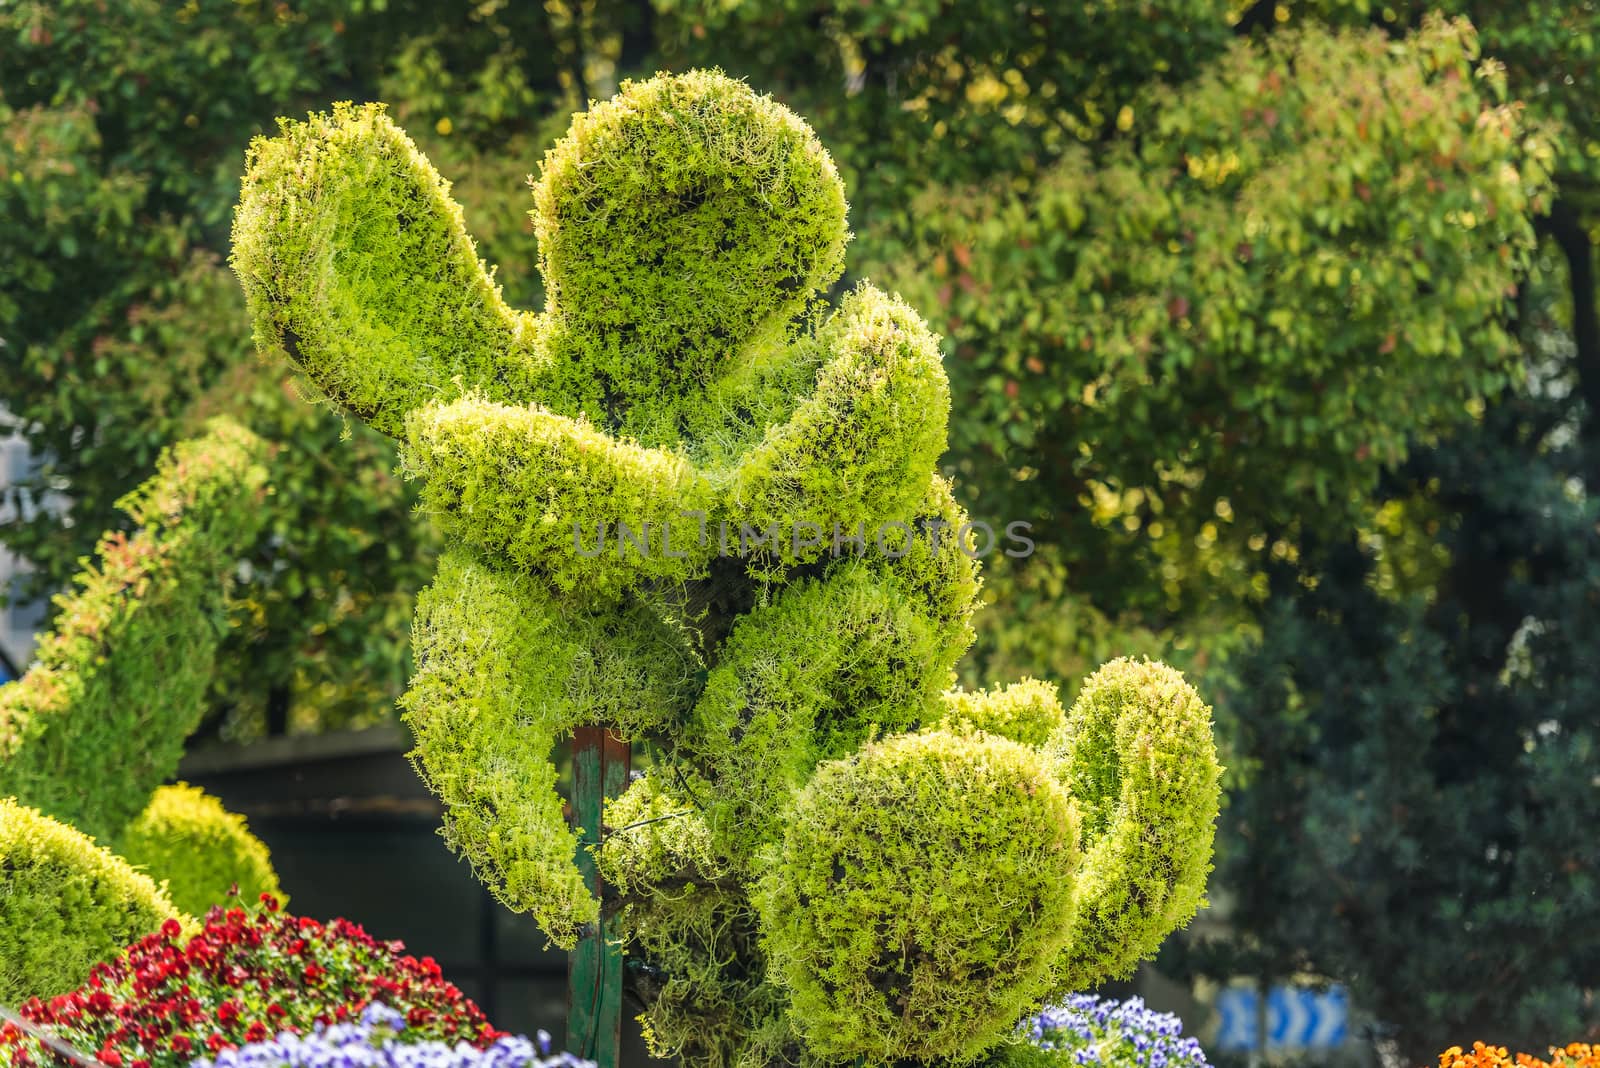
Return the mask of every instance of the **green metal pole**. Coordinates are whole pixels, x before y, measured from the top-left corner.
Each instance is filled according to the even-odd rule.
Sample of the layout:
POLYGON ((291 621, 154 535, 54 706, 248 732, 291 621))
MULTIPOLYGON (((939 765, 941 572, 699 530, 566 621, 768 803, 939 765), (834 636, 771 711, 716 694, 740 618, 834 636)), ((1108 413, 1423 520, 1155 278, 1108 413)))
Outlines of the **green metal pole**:
MULTIPOLYGON (((614 919, 586 932, 569 957, 568 1048, 604 1068, 620 1068, 620 1033, 622 1009, 622 961, 614 919)), ((573 813, 575 824, 583 829, 582 842, 586 845, 601 842, 604 799, 621 795, 628 782, 630 755, 628 743, 612 732, 595 726, 577 729, 573 745, 573 813)), ((587 849, 580 850, 577 860, 591 894, 598 898, 602 888, 593 858, 587 849)))

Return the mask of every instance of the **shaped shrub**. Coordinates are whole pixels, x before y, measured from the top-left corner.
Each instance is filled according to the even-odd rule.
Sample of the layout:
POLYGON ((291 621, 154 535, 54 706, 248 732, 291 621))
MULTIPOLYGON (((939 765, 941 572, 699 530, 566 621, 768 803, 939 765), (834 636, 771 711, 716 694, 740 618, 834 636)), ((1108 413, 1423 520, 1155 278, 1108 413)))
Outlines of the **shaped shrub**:
POLYGON ((797 799, 786 823, 781 849, 756 895, 778 979, 789 992, 793 1014, 809 1047, 822 1054, 883 1060, 969 1060, 1026 1011, 1049 987, 1052 966, 1071 930, 1074 879, 1081 857, 1073 803, 1035 751, 998 737, 966 738, 937 731, 898 736, 821 767, 797 799))
POLYGON ((14 1005, 26 998, 60 993, 83 981, 94 965, 179 913, 167 896, 152 880, 72 828, 8 799, 0 799, 0 1004, 14 1005))
POLYGON ((227 578, 238 551, 255 537, 264 512, 256 504, 266 491, 265 444, 247 430, 227 420, 216 420, 205 436, 182 443, 162 454, 156 474, 121 502, 137 531, 108 533, 98 545, 98 562, 80 574, 76 589, 59 597, 54 629, 39 638, 35 663, 19 681, 0 687, 0 796, 12 796, 107 843, 146 807, 153 790, 175 771, 186 738, 200 720, 220 628, 227 578))
POLYGON ((1124 977, 1155 951, 1166 934, 1186 922, 1203 903, 1220 794, 1210 712, 1179 672, 1157 662, 1120 659, 1105 665, 1084 681, 1068 718, 1046 747, 1080 809, 1086 854, 1078 889, 1081 903, 1058 978, 1064 990, 1088 990, 1107 977, 1124 977))
MULTIPOLYGON (((91 970, 86 985, 46 1001, 33 1000, 20 1007, 23 1017, 112 1066, 185 1066, 194 1060, 286 1032, 307 1034, 317 1027, 355 1019, 374 1001, 381 1001, 407 1021, 407 1040, 463 1041, 482 1050, 500 1037, 473 1003, 443 977, 433 959, 405 956, 400 942, 376 942, 361 927, 338 918, 326 924, 281 913, 270 895, 260 909, 212 909, 199 933, 186 938, 179 924, 171 921, 91 970)), ((0 1049, 8 1048, 12 1065, 49 1063, 36 1040, 11 1025, 0 1025, 0 1049)))
POLYGON ((228 903, 232 888, 242 900, 257 900, 265 893, 284 901, 266 846, 250 833, 242 816, 228 812, 218 800, 197 788, 182 783, 157 789, 143 812, 121 832, 116 843, 117 853, 131 864, 167 881, 167 893, 180 910, 202 916, 214 905, 228 903))
POLYGON ((968 1059, 997 1044, 1057 981, 1123 973, 1201 903, 1218 775, 1206 708, 1175 672, 1153 665, 1117 665, 1069 718, 1047 684, 946 696, 971 635, 983 542, 937 473, 951 400, 935 337, 907 304, 862 283, 830 308, 819 296, 841 274, 846 233, 843 187, 826 152, 799 118, 720 73, 695 72, 634 83, 579 117, 546 159, 533 196, 547 306, 537 314, 505 306, 442 179, 379 107, 341 105, 253 144, 235 221, 233 257, 263 349, 291 360, 332 400, 395 438, 427 511, 451 541, 432 587, 419 597, 413 643, 418 667, 402 706, 418 741, 413 762, 446 805, 446 837, 509 907, 527 911, 564 947, 603 915, 573 863, 586 839, 611 890, 602 905, 625 939, 655 1050, 697 1066, 838 1059, 968 1059), (586 723, 659 744, 662 759, 609 808, 602 827, 568 828, 550 756, 554 743, 586 723), (1073 815, 1081 788, 1092 820, 1073 815))

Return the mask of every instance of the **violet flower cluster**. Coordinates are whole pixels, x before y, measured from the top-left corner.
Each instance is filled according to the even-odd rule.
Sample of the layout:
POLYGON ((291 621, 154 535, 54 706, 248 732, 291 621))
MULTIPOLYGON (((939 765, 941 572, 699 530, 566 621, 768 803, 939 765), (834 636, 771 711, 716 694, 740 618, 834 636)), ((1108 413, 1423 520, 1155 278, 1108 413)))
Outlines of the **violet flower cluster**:
POLYGON ((1182 1037, 1183 1025, 1179 1017, 1149 1009, 1139 996, 1124 1001, 1077 993, 1023 1021, 1020 1032, 1027 1041, 1041 1049, 1061 1052, 1063 1063, 1070 1054, 1073 1065, 1112 1068, 1211 1068, 1197 1039, 1182 1037))
POLYGON ((284 1031, 274 1039, 220 1052, 215 1058, 192 1061, 190 1068, 595 1068, 595 1064, 568 1052, 550 1053, 550 1034, 541 1030, 533 1040, 523 1036, 505 1036, 481 1050, 463 1041, 452 1046, 436 1040, 405 1042, 406 1020, 401 1013, 376 1001, 365 1008, 358 1021, 328 1026, 306 1036, 284 1031))

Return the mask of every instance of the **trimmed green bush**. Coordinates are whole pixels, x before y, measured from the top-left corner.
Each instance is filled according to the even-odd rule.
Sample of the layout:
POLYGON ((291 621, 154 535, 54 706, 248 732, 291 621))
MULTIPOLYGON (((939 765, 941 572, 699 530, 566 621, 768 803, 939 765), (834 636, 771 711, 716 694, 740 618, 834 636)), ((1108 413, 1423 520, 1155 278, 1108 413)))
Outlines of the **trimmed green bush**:
POLYGON ((137 529, 133 534, 109 533, 99 542, 98 561, 79 576, 77 588, 59 597, 54 629, 39 638, 34 666, 17 682, 0 688, 0 796, 10 796, 108 842, 148 804, 152 790, 175 771, 185 740, 200 719, 220 631, 226 584, 237 551, 254 539, 263 513, 256 503, 266 491, 265 445, 247 430, 227 420, 215 420, 205 436, 179 444, 162 455, 156 473, 121 503, 137 529))
POLYGON ((266 892, 287 904, 264 844, 250 833, 243 817, 227 811, 217 799, 186 783, 158 788, 143 812, 118 835, 115 851, 128 863, 165 883, 168 895, 177 907, 192 915, 203 916, 211 906, 228 903, 230 890, 236 886, 239 900, 253 902, 266 892))
POLYGON ((827 1057, 866 1057, 869 1062, 970 1060, 1004 1034, 1049 987, 1053 963, 1069 936, 1079 852, 1077 820, 1069 797, 1036 751, 1008 740, 935 731, 892 738, 820 767, 785 820, 781 845, 755 895, 777 976, 790 995, 790 1015, 811 1049, 827 1057))
POLYGON ((1158 662, 1121 659, 1108 663, 1084 681, 1066 721, 1045 747, 1081 811, 1085 864, 1079 884, 1079 908, 1058 980, 1063 991, 1087 990, 1106 979, 1128 976, 1140 960, 1150 957, 1169 932, 1185 924, 1203 904, 1220 796, 1220 770, 1213 741, 1211 711, 1178 671, 1158 662))
POLYGON ((116 954, 124 946, 149 933, 179 913, 162 888, 86 836, 60 822, 9 799, 0 799, 0 1003, 14 1005, 30 997, 55 995, 72 989, 84 981, 93 965, 116 954))
POLYGON ((530 911, 546 931, 570 939, 577 928, 598 918, 596 904, 584 888, 573 861, 579 840, 565 822, 550 753, 556 741, 585 723, 610 723, 633 734, 660 727, 685 708, 694 669, 681 637, 643 609, 619 612, 560 599, 534 579, 492 566, 464 549, 443 554, 433 586, 419 595, 413 638, 416 669, 402 704, 418 744, 411 758, 419 773, 446 805, 446 838, 485 875, 508 905, 530 911))

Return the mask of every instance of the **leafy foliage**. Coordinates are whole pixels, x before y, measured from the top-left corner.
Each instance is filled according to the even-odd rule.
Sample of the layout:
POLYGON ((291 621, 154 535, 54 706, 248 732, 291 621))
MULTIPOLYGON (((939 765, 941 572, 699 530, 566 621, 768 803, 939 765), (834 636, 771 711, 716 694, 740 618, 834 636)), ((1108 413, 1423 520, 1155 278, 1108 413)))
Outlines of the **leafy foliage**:
POLYGON ((231 891, 246 900, 255 900, 265 893, 285 902, 265 845, 250 833, 242 816, 226 811, 218 800, 196 787, 181 783, 156 789, 144 811, 116 836, 115 851, 131 864, 162 880, 175 905, 187 914, 203 915, 213 906, 227 902, 231 891))
MULTIPOLYGON (((0 80, 0 240, 9 253, 0 269, 0 360, 7 382, 6 405, 41 463, 38 474, 13 490, 21 500, 64 489, 71 501, 70 524, 49 510, 18 509, 0 537, 37 568, 21 595, 54 591, 66 584, 102 530, 129 529, 115 504, 171 443, 200 433, 207 418, 226 411, 279 447, 271 459, 276 494, 264 502, 258 536, 233 551, 249 565, 207 703, 207 720, 248 736, 287 716, 295 696, 313 698, 330 723, 386 715, 403 669, 408 584, 425 574, 426 531, 402 521, 411 504, 392 469, 392 446, 358 428, 354 445, 370 461, 349 476, 325 460, 348 430, 339 420, 300 405, 282 373, 252 362, 240 295, 221 258, 245 144, 286 99, 353 74, 344 3, 171 5, 143 0, 104 9, 98 3, 71 1, 10 4, 0 15, 0 36, 9 42, 0 80)), ((390 32, 368 20, 362 44, 380 55, 390 32)))
POLYGON ((27 998, 57 994, 83 981, 94 965, 179 913, 162 889, 79 831, 9 799, 0 798, 0 1001, 14 1005, 27 998))
MULTIPOLYGON (((1490 63, 1474 68, 1478 45, 1469 26, 1435 19, 1399 46, 1375 32, 1335 34, 1313 30, 1236 43, 1216 65, 1180 89, 1157 87, 1129 106, 1129 127, 1108 144, 1068 149, 1021 192, 938 188, 922 195, 909 245, 873 268, 921 306, 942 307, 956 387, 978 406, 952 441, 955 462, 972 475, 999 467, 1012 478, 983 477, 984 508, 993 515, 1038 517, 1047 539, 1085 560, 1107 536, 1091 515, 1097 493, 1131 494, 1158 560, 1175 552, 1162 544, 1227 541, 1236 549, 1292 516, 1308 522, 1319 506, 1339 510, 1404 455, 1409 440, 1455 424, 1464 402, 1496 391, 1517 348, 1504 317, 1535 240, 1531 215, 1548 199, 1549 147, 1524 148, 1525 127, 1490 63)), ((1172 581, 1146 593, 1158 606, 1201 595, 1172 581)), ((1119 569, 1105 600, 1124 610, 1137 595, 1119 569)))
POLYGON ((1598 1022, 1587 990, 1600 960, 1593 940, 1570 935, 1600 923, 1600 851, 1587 828, 1600 818, 1593 676, 1568 667, 1586 662, 1600 622, 1593 590, 1599 561, 1593 501, 1574 497, 1559 450, 1532 466, 1505 443, 1519 440, 1537 406, 1509 404, 1487 413, 1480 428, 1415 458, 1389 492, 1419 509, 1456 517, 1436 530, 1448 566, 1427 597, 1404 588, 1386 592, 1374 574, 1407 549, 1388 540, 1339 536, 1281 573, 1260 646, 1231 662, 1223 735, 1231 738, 1244 782, 1223 819, 1218 881, 1233 888, 1236 943, 1196 948, 1209 971, 1254 974, 1292 968, 1343 977, 1363 1004, 1406 1006, 1387 1018, 1389 1039, 1409 1054, 1470 1023, 1505 1043, 1532 1045, 1548 1033, 1583 1033, 1598 1022))

